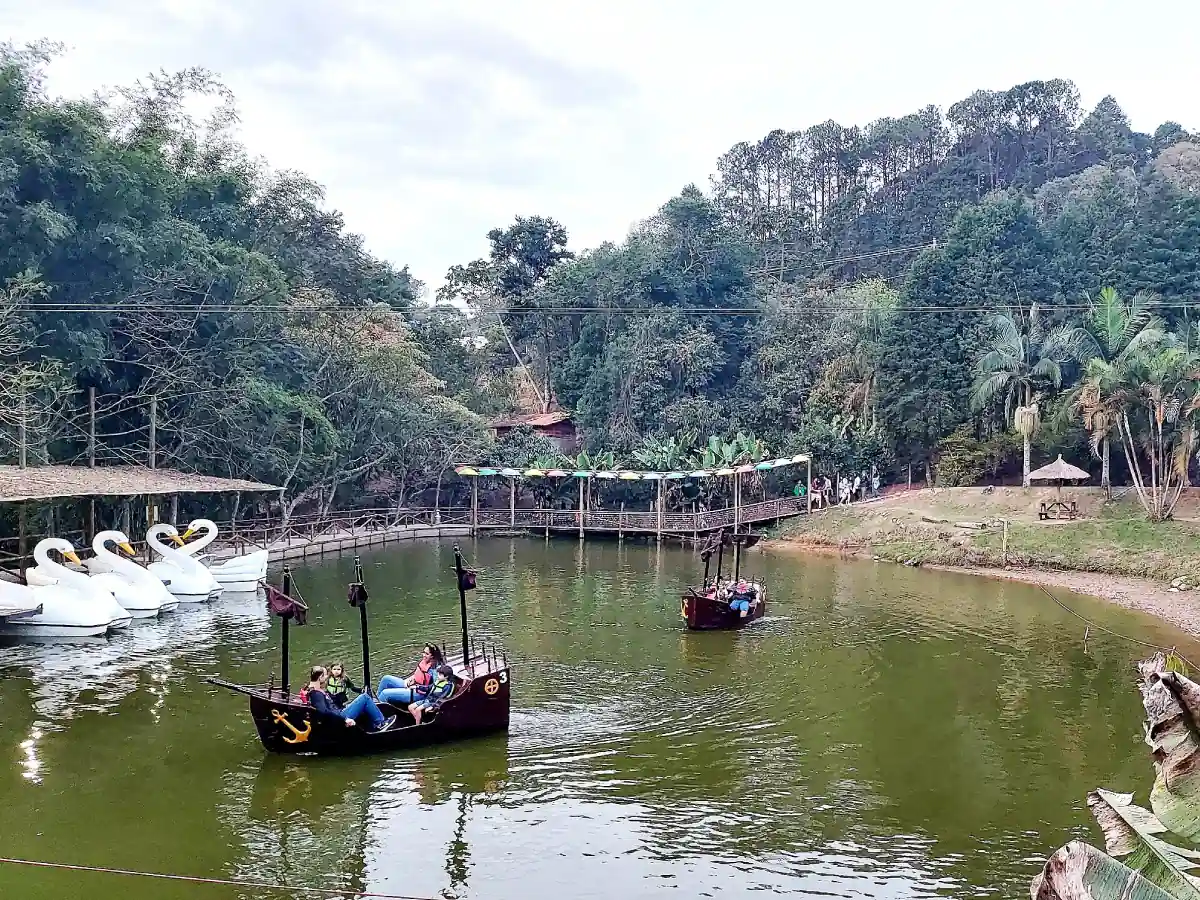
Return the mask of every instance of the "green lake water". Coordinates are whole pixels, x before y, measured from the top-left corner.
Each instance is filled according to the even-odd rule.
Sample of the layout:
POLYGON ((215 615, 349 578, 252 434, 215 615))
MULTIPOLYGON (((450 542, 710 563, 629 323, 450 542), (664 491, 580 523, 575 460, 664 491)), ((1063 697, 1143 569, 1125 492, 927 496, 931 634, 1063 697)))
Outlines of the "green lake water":
MULTIPOLYGON (((329 760, 268 757, 256 739, 243 698, 212 688, 203 675, 260 683, 278 670, 278 629, 258 598, 226 597, 90 645, 0 646, 0 856, 331 889, 313 895, 0 865, 0 897, 52 900, 230 900, 241 897, 337 896, 336 889, 492 900, 536 898, 751 897, 766 893, 879 898, 1021 896, 1048 854, 1075 836, 1100 841, 1085 806, 1086 791, 1098 785, 1145 795, 1152 781, 1133 673, 1138 647, 1099 633, 1083 644, 1083 626, 1034 588, 956 575, 820 557, 750 554, 747 568, 770 585, 770 615, 741 633, 686 633, 679 617, 679 591, 698 575, 695 556, 681 548, 516 539, 466 545, 481 574, 471 601, 474 632, 506 647, 514 668, 511 734, 395 756, 329 760)), ((371 601, 373 674, 408 674, 424 640, 456 641, 457 610, 450 543, 413 543, 363 554, 371 601)), ((344 600, 353 558, 345 556, 297 567, 296 581, 312 608, 309 626, 292 630, 294 685, 311 661, 342 658, 360 679, 357 614, 344 600)), ((1200 656, 1184 635, 1145 616, 1066 594, 1079 611, 1107 627, 1200 656)))

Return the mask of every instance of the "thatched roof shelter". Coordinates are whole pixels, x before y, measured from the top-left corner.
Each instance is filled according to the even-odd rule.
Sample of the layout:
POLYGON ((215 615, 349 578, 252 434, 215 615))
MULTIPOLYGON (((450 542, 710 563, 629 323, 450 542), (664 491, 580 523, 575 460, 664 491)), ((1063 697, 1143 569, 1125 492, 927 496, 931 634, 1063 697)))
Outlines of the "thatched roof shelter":
POLYGON ((1091 476, 1087 471, 1065 462, 1061 453, 1055 461, 1030 473, 1029 481, 1051 481, 1055 482, 1072 481, 1083 481, 1090 480, 1091 476))
POLYGON ((102 466, 95 467, 56 465, 22 467, 0 464, 0 503, 80 497, 157 495, 188 493, 277 492, 281 487, 252 481, 190 474, 168 469, 152 469, 140 466, 102 466))

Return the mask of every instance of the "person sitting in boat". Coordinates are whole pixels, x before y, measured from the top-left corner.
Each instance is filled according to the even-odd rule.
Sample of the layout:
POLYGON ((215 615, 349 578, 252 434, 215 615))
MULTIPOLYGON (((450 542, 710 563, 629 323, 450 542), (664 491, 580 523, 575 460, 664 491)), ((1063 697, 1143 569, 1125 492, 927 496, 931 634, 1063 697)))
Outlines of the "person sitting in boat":
POLYGON ((363 693, 343 709, 339 709, 328 692, 329 672, 324 666, 316 666, 311 670, 309 683, 304 692, 306 702, 324 716, 341 718, 348 727, 356 727, 359 716, 365 716, 369 721, 371 731, 380 732, 389 730, 396 723, 396 716, 385 717, 369 694, 363 693))
POLYGON ((331 697, 335 705, 340 709, 344 707, 348 701, 348 693, 352 692, 361 695, 365 689, 357 687, 345 673, 344 663, 334 662, 328 668, 329 675, 327 685, 327 692, 331 697))
POLYGON ((417 697, 408 707, 409 711, 413 716, 416 725, 420 725, 423 712, 436 711, 444 701, 450 697, 459 683, 458 678, 451 667, 447 665, 442 665, 433 671, 433 679, 429 685, 416 687, 417 697))
POLYGON ((399 706, 407 705, 417 699, 416 688, 427 687, 432 681, 437 668, 445 664, 441 650, 434 643, 427 643, 424 647, 421 659, 411 675, 406 679, 385 675, 380 681, 377 694, 380 701, 399 706))
POLYGON ((748 613, 751 607, 755 592, 751 585, 743 580, 734 585, 732 590, 732 594, 729 605, 730 609, 738 613, 741 617, 745 617, 748 613))

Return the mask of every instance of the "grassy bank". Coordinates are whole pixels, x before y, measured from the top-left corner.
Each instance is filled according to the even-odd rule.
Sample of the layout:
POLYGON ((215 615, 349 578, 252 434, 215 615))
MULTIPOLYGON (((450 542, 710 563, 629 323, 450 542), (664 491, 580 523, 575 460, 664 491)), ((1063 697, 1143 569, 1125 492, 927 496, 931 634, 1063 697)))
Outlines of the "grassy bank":
POLYGON ((918 490, 878 501, 819 511, 810 518, 786 522, 775 535, 783 541, 856 553, 911 564, 994 568, 1008 566, 1141 577, 1167 583, 1183 577, 1200 588, 1200 522, 1195 517, 1197 502, 1191 499, 1179 508, 1175 522, 1149 523, 1134 496, 1107 502, 1099 491, 1085 489, 1067 494, 1077 502, 1084 517, 1074 521, 1040 521, 1037 517, 1038 502, 1053 495, 1042 490, 1000 489, 968 489, 918 490), (1008 520, 1007 557, 1004 552, 1003 521, 1008 520))

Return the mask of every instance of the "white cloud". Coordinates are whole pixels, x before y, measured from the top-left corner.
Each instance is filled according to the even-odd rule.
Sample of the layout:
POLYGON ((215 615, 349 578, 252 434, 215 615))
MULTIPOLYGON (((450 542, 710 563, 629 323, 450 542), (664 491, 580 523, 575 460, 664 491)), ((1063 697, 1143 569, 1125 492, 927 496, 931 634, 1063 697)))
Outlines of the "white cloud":
POLYGON ((218 72, 240 99, 245 144, 279 168, 300 168, 328 187, 327 196, 372 249, 436 285, 449 265, 483 254, 486 230, 519 214, 550 214, 567 225, 576 248, 618 238, 691 180, 705 186, 718 155, 738 140, 756 139, 775 127, 801 128, 833 117, 846 125, 909 112, 932 102, 945 107, 978 88, 1001 89, 1034 78, 1069 77, 1079 85, 1086 106, 1111 92, 1142 131, 1170 118, 1200 128, 1191 36, 1200 24, 1200 12, 1188 2, 1161 2, 1135 16, 1124 3, 1015 0, 994 9, 940 1, 900 4, 869 0, 854 4, 608 0, 603 6, 530 0, 449 4, 360 0, 338 3, 243 3, 236 0, 44 0, 37 4, 2 0, 11 40, 47 38, 66 41, 71 51, 51 69, 50 89, 69 95, 130 81, 152 70, 202 65, 218 72))

